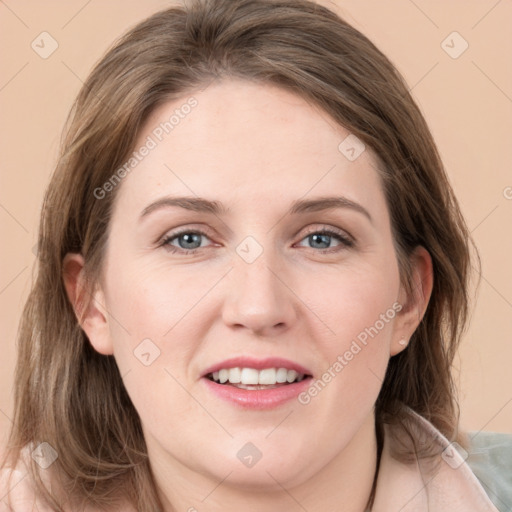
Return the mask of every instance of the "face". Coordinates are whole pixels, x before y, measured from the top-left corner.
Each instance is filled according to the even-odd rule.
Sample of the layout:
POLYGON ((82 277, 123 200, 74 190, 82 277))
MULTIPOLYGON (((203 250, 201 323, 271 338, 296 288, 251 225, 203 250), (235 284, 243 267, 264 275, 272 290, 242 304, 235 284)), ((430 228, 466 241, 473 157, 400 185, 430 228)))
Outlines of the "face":
POLYGON ((305 481, 349 447, 363 426, 373 420, 373 409, 390 356, 397 352, 397 340, 406 333, 402 291, 387 207, 374 156, 368 148, 354 159, 361 148, 350 139, 338 148, 350 133, 301 98, 276 87, 224 79, 193 95, 192 108, 183 108, 192 95, 160 106, 146 123, 135 146, 141 158, 120 182, 110 227, 102 287, 98 294, 105 322, 90 320, 88 336, 98 352, 114 354, 129 394, 141 418, 150 456, 182 469, 211 476, 217 482, 231 472, 230 481, 245 485, 270 485, 267 470, 285 487, 305 481), (257 391, 211 382, 204 374, 218 363, 221 368, 251 367, 251 360, 221 364, 236 357, 256 359, 265 368, 300 366, 307 376, 300 382, 257 391), (166 199, 181 197, 214 201, 218 208, 193 209, 191 202, 172 203, 166 199), (327 209, 317 201, 323 198, 345 199, 327 209), (172 131, 166 124, 177 109, 181 114, 174 117, 172 131), (259 451, 262 458, 251 467, 248 455, 257 459, 259 451), (287 360, 265 362, 268 357, 287 360))

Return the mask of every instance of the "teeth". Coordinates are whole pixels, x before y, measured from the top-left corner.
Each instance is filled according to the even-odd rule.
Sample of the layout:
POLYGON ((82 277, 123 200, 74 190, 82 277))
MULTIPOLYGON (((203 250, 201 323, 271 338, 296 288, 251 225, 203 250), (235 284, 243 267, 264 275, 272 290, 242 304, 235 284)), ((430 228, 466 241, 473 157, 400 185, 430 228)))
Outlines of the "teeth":
POLYGON ((287 374, 287 381, 290 383, 294 381, 298 375, 298 373, 294 370, 289 370, 287 374))
POLYGON ((288 372, 286 368, 279 368, 276 373, 276 382, 279 383, 283 383, 287 381, 287 374, 288 372))
POLYGON ((276 371, 273 367, 268 369, 264 369, 259 372, 258 384, 269 385, 274 385, 276 382, 276 371))
POLYGON ((277 384, 290 383, 295 381, 299 382, 304 379, 304 374, 300 374, 294 370, 288 370, 285 368, 267 368, 262 370, 258 370, 251 368, 237 368, 222 369, 211 374, 214 381, 219 382, 223 384, 229 381, 230 384, 253 385, 265 385, 272 386, 277 384))
POLYGON ((242 368, 241 373, 241 378, 240 382, 245 385, 252 384, 258 384, 259 380, 259 371, 251 368, 242 368))
POLYGON ((240 383, 241 381, 241 369, 239 368, 233 368, 229 369, 229 382, 232 383, 240 383))

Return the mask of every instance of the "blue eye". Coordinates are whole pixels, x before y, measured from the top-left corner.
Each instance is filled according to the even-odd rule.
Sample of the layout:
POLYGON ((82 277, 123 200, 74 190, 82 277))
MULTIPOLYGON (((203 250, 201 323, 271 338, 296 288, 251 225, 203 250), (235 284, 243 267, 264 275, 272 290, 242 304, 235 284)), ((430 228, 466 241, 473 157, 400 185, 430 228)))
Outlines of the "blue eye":
POLYGON ((201 238, 202 236, 206 237, 207 235, 200 231, 184 231, 179 233, 171 234, 163 239, 162 244, 164 247, 172 252, 186 252, 187 254, 191 254, 201 247, 201 238), (178 240, 179 248, 172 244, 173 240, 178 240))
MULTIPOLYGON (((323 230, 313 231, 306 235, 301 241, 308 240, 312 249, 319 249, 315 252, 326 253, 337 252, 346 248, 350 248, 355 245, 354 241, 340 232, 324 229, 323 230), (335 247, 329 247, 333 239, 339 242, 335 247)), ((161 244, 164 248, 172 253, 180 253, 188 255, 194 254, 198 250, 205 247, 202 243, 202 237, 208 238, 207 234, 201 231, 183 231, 176 233, 171 233, 162 240, 161 244), (177 245, 173 242, 177 241, 177 245)))
POLYGON ((307 235, 303 240, 308 240, 310 244, 313 244, 313 248, 321 249, 319 252, 331 252, 335 251, 340 250, 339 246, 348 247, 353 247, 354 243, 352 240, 345 236, 340 233, 330 230, 322 230, 320 231, 315 231, 307 235), (325 247, 325 245, 329 246, 332 239, 337 239, 340 243, 337 247, 325 247), (315 246, 315 244, 319 244, 323 246, 321 247, 315 246))

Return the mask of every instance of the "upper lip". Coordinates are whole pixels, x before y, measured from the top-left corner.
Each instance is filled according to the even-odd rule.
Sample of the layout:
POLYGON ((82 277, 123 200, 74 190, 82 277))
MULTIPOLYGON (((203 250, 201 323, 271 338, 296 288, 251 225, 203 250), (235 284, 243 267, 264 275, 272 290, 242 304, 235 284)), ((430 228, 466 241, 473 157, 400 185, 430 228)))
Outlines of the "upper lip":
POLYGON ((237 356, 217 363, 209 367, 203 372, 201 376, 204 377, 211 373, 224 369, 237 367, 244 368, 253 368, 259 370, 267 368, 285 368, 289 370, 294 370, 303 375, 311 375, 311 372, 303 366, 293 361, 284 358, 276 357, 271 357, 263 359, 257 359, 252 357, 242 356, 237 356))

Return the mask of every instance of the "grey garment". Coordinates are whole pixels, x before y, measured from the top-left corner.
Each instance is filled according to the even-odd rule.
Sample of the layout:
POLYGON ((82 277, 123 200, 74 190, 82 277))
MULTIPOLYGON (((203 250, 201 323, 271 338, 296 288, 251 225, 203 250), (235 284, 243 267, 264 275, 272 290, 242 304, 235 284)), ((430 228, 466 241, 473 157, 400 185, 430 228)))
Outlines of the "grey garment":
POLYGON ((480 431, 481 432, 468 432, 470 444, 468 456, 466 461, 493 503, 500 512, 512 512, 512 434, 480 431))

